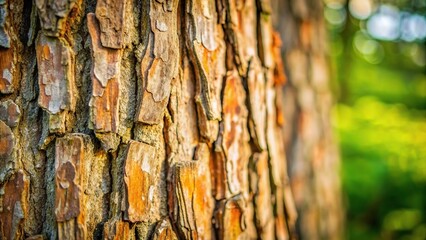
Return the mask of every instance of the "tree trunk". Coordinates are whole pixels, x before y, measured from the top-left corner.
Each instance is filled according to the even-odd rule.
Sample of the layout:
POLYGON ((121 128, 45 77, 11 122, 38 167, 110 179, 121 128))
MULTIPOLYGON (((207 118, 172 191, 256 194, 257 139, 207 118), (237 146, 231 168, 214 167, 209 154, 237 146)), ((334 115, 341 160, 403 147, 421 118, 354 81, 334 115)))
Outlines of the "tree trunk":
POLYGON ((286 124, 284 128, 286 151, 289 168, 288 172, 298 214, 297 231, 301 239, 343 239, 344 213, 341 194, 339 168, 340 161, 336 144, 334 140, 331 122, 331 109, 333 102, 331 87, 329 63, 327 58, 326 35, 326 30, 323 19, 323 11, 322 0, 277 0, 273 3, 276 10, 274 22, 283 39, 283 55, 288 79, 282 97, 284 103, 286 124))
POLYGON ((0 0, 0 199, 0 215, 1 239, 235 239, 288 239, 293 237, 296 214, 287 174, 284 144, 282 90, 284 78, 279 49, 280 41, 272 26, 270 1, 240 1, 232 0, 210 1, 147 0, 143 1, 35 0, 0 0))

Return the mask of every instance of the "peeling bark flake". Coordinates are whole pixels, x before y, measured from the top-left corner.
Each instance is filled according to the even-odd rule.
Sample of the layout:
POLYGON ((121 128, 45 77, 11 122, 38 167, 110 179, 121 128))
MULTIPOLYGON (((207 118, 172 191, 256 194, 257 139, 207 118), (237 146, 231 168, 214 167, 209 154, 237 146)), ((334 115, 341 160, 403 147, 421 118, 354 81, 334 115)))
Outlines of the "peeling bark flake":
POLYGON ((249 189, 248 188, 247 176, 248 172, 247 166, 250 152, 249 140, 249 134, 247 128, 247 122, 248 112, 245 105, 246 96, 239 75, 235 72, 228 72, 225 85, 223 100, 223 121, 221 122, 220 145, 223 151, 225 158, 225 165, 228 190, 232 195, 244 192, 249 189))
POLYGON ((7 100, 3 102, 0 102, 0 120, 4 121, 8 126, 12 128, 17 126, 19 122, 19 120, 21 113, 18 105, 17 105, 11 100, 7 100))
POLYGON ((7 26, 8 13, 7 4, 5 0, 4 0, 0 2, 0 46, 6 48, 10 48, 10 38, 7 29, 6 24, 7 26))
POLYGON ((102 46, 100 39, 101 33, 96 19, 93 13, 89 13, 87 16, 87 22, 92 44, 92 69, 91 73, 92 81, 92 97, 90 102, 91 110, 91 120, 93 125, 93 129, 97 132, 117 132, 119 123, 119 109, 120 89, 120 73, 121 51, 107 48, 102 46))
POLYGON ((0 187, 1 191, 0 196, 0 228, 1 239, 21 239, 24 237, 23 230, 24 220, 27 215, 28 201, 29 182, 29 178, 25 174, 23 170, 19 170, 11 176, 9 180, 0 187))
POLYGON ((56 140, 55 161, 55 214, 58 226, 58 231, 59 239, 85 239, 86 234, 85 211, 85 204, 82 186, 85 176, 84 167, 85 153, 83 136, 80 134, 70 134, 56 140))
POLYGON ((36 48, 39 78, 39 86, 40 92, 38 101, 40 106, 51 114, 56 114, 64 110, 68 110, 73 111, 75 103, 74 96, 74 53, 70 46, 62 39, 46 37, 44 34, 40 34, 36 48))
POLYGON ((255 1, 224 0, 226 14, 225 31, 228 41, 232 48, 233 54, 232 54, 235 66, 237 67, 240 76, 246 76, 247 70, 250 60, 257 57, 258 50, 257 47, 257 21, 255 1))
POLYGON ((213 235, 211 221, 214 203, 211 194, 211 185, 208 165, 199 161, 195 162, 186 161, 176 163, 172 170, 171 195, 169 199, 170 216, 177 228, 181 236, 185 239, 211 239, 213 235))
POLYGON ((216 200, 220 200, 225 198, 227 194, 227 188, 225 163, 226 163, 224 152, 222 150, 222 146, 220 145, 222 140, 222 136, 219 136, 217 141, 215 143, 214 150, 215 150, 213 154, 212 155, 213 174, 212 175, 213 184, 212 191, 213 189, 213 194, 216 200))
POLYGON ((263 66, 270 69, 274 67, 275 61, 274 62, 273 43, 273 38, 272 17, 270 14, 270 7, 269 1, 263 0, 256 0, 260 2, 261 10, 259 14, 258 25, 258 40, 259 56, 262 62, 263 66))
POLYGON ((0 46, 0 93, 5 94, 9 94, 13 92, 14 90, 13 84, 14 74, 13 76, 14 60, 13 62, 14 49, 12 48, 1 48, 0 46))
POLYGON ((255 214, 256 220, 256 224, 257 232, 260 233, 260 239, 274 239, 275 235, 275 227, 273 211, 273 204, 272 195, 270 187, 270 179, 268 161, 268 156, 267 152, 263 152, 259 153, 254 153, 253 157, 254 167, 250 175, 252 190, 254 194, 255 214))
POLYGON ((179 54, 179 38, 177 32, 178 11, 177 13, 178 1, 174 0, 161 3, 154 0, 150 0, 150 10, 149 14, 150 20, 150 34, 146 52, 141 62, 142 88, 140 104, 138 112, 136 117, 136 121, 151 124, 158 124, 162 119, 164 115, 164 111, 167 105, 171 87, 171 80, 176 77, 178 72, 179 54))
MULTIPOLYGON (((4 122, 0 120, 0 160, 5 160, 10 159, 11 156, 14 148, 14 136, 9 126, 7 126, 4 122)), ((5 163, 1 162, 0 166, 2 166, 2 170, 5 169, 5 163)))
POLYGON ((118 49, 122 48, 123 42, 123 28, 125 24, 125 12, 127 0, 98 0, 96 7, 96 17, 99 21, 100 31, 100 38, 102 46, 107 48, 118 49))
POLYGON ((221 26, 217 24, 217 15, 211 13, 216 11, 214 1, 186 1, 186 7, 190 17, 186 18, 188 27, 188 35, 187 44, 195 70, 197 81, 197 94, 196 98, 198 98, 197 104, 201 104, 208 120, 220 120, 221 103, 220 102, 220 94, 222 86, 222 80, 225 74, 225 45, 222 39, 223 34, 221 26))
POLYGON ((223 200, 219 202, 218 207, 215 213, 216 228, 218 232, 218 240, 237 239, 245 239, 247 238, 245 230, 244 211, 244 203, 241 197, 238 195, 228 200, 223 200))
POLYGON ((155 156, 155 147, 151 146, 147 144, 135 141, 130 141, 127 150, 124 169, 124 178, 126 194, 126 211, 125 218, 133 222, 138 222, 159 219, 159 201, 157 198, 159 193, 159 189, 161 162, 156 161, 155 156))
POLYGON ((78 8, 81 4, 82 0, 59 0, 55 1, 49 0, 36 0, 35 3, 37 7, 40 20, 41 26, 47 36, 53 36, 57 37, 63 35, 67 29, 66 30, 67 21, 73 22, 68 17, 70 13, 74 8, 78 8))
POLYGON ((254 144, 259 152, 266 149, 266 138, 265 134, 266 130, 266 103, 265 105, 266 97, 266 83, 263 70, 259 63, 258 59, 254 59, 251 63, 247 78, 247 89, 248 95, 247 100, 247 104, 249 112, 249 126, 250 134, 254 144))

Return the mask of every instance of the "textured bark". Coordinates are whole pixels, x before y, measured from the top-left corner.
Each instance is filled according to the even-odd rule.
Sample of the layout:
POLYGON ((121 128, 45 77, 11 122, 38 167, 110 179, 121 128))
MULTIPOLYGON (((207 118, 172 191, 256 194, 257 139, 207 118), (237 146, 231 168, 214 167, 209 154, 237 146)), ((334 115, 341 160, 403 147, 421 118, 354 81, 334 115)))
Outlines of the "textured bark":
POLYGON ((244 1, 160 0, 129 1, 49 0, 24 1, 0 0, 0 188, 0 228, 3 239, 220 239, 294 239, 296 213, 287 173, 283 124, 284 105, 281 101, 285 76, 279 52, 280 40, 272 26, 272 10, 269 1, 253 0, 244 1))
POLYGON ((333 102, 331 89, 329 65, 327 56, 325 23, 322 16, 323 8, 321 0, 286 0, 284 1, 275 1, 273 7, 281 13, 275 15, 275 24, 283 38, 283 53, 288 79, 284 93, 280 97, 284 107, 286 153, 289 166, 289 174, 299 217, 297 227, 300 239, 343 239, 344 213, 340 186, 339 165, 340 161, 336 144, 334 140, 331 122, 331 109, 333 102))

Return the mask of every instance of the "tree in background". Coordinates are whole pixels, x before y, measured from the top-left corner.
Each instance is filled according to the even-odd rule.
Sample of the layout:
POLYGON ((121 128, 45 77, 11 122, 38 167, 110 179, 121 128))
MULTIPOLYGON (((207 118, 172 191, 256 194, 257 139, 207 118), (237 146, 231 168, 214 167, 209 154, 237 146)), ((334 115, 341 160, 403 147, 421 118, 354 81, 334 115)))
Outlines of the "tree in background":
POLYGON ((288 81, 281 97, 285 107, 285 140, 290 180, 298 213, 298 233, 302 239, 342 239, 344 226, 344 209, 342 205, 340 181, 340 161, 336 143, 334 139, 331 121, 331 111, 333 104, 333 97, 331 89, 331 78, 326 40, 327 34, 323 17, 323 6, 322 1, 318 0, 313 1, 287 0, 285 1, 275 1, 276 16, 275 23, 283 39, 283 52, 285 68, 288 75, 288 81))

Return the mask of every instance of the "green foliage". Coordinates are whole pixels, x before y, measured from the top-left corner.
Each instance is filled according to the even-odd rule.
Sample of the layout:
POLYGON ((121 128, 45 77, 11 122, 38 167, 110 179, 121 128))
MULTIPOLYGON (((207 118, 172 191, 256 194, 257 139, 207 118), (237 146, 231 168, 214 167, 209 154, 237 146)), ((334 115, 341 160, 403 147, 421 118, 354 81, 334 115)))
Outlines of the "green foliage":
MULTIPOLYGON (((372 38, 363 28, 365 23, 352 17, 348 14, 348 18, 342 26, 334 26, 330 23, 331 54, 334 71, 337 75, 335 83, 338 102, 334 110, 335 127, 340 143, 342 163, 342 178, 347 210, 347 239, 426 239, 426 78, 424 61, 417 61, 416 57, 425 57, 424 40, 415 42, 391 41, 385 42, 372 38)), ((409 2, 403 4, 400 0, 398 7, 407 11, 409 2)), ((343 5, 340 9, 333 6, 333 11, 345 11, 343 5)))

